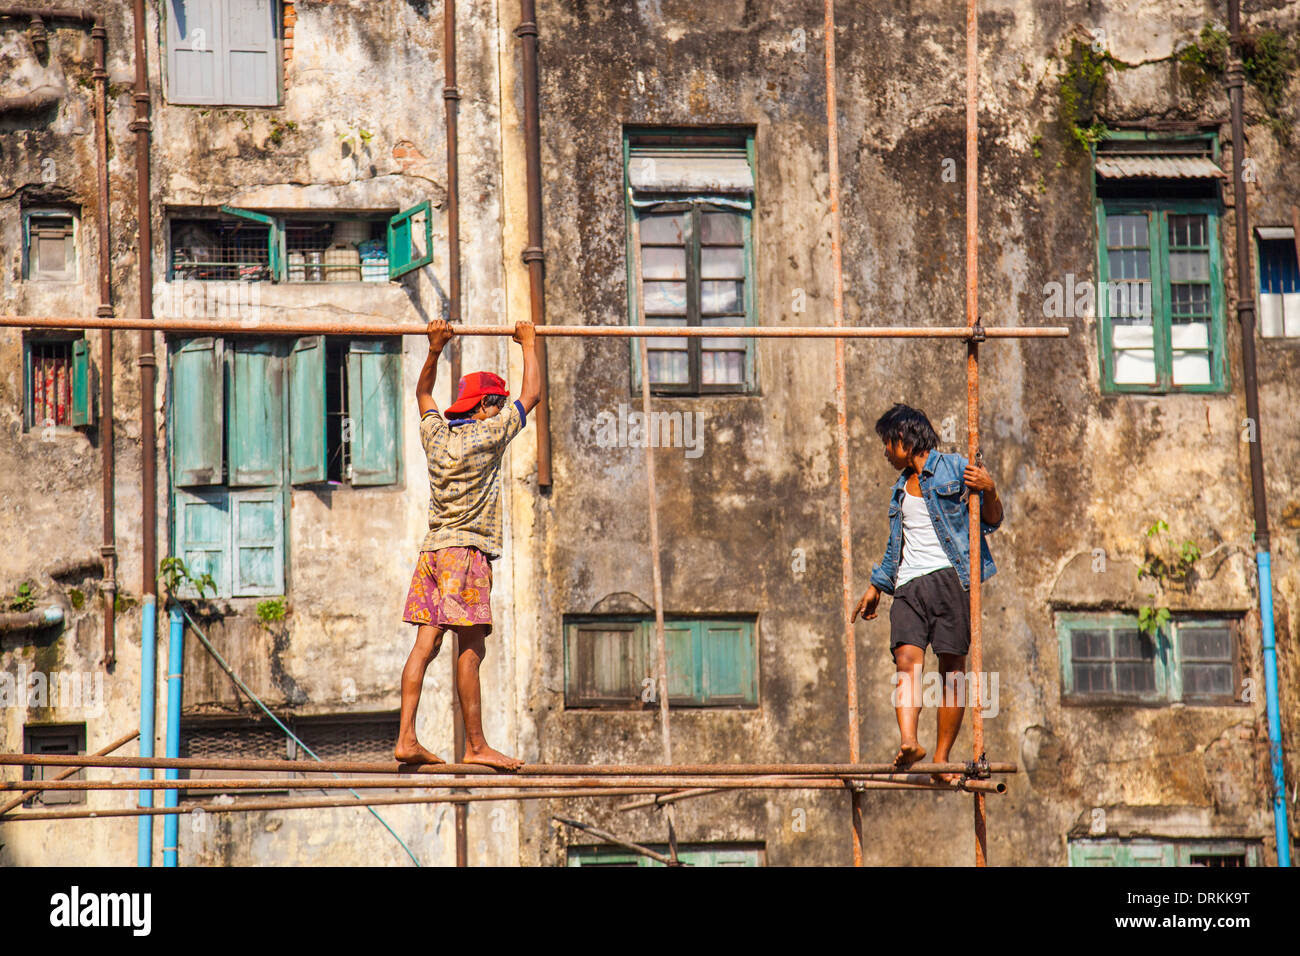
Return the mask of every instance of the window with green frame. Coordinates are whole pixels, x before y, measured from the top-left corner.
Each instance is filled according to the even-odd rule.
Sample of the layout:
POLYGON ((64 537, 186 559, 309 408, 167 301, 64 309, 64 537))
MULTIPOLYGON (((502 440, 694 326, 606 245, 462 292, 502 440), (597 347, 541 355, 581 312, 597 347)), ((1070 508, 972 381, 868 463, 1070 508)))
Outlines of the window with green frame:
POLYGON ((396 484, 400 480, 400 343, 394 339, 330 339, 313 335, 296 340, 204 337, 174 339, 170 344, 168 430, 173 500, 172 553, 184 560, 193 573, 210 573, 222 598, 284 594, 288 487, 349 480, 353 486, 396 484))
MULTIPOLYGON (((662 326, 706 327, 755 325, 753 214, 754 203, 753 136, 751 131, 681 131, 643 130, 624 133, 624 161, 628 230, 629 323, 662 326)), ((753 340, 698 337, 666 337, 645 339, 652 390, 659 394, 695 395, 754 390, 753 340)), ((632 378, 634 390, 640 389, 640 343, 632 340, 632 378)))
MULTIPOLYGON (((678 858, 684 865, 704 867, 759 867, 765 865, 765 847, 761 844, 704 843, 704 844, 678 844, 678 858)), ((567 865, 573 867, 661 867, 667 865, 648 857, 618 847, 604 846, 572 846, 567 849, 567 865)), ((643 845, 666 856, 670 850, 667 846, 655 844, 643 845)))
POLYGON ((1103 380, 1108 391, 1220 391, 1226 387, 1218 204, 1213 201, 1101 199, 1098 206, 1100 288, 1096 299, 1100 321, 1103 380))
MULTIPOLYGON (((565 706, 571 708, 637 709, 658 707, 653 693, 657 652, 653 616, 568 617, 565 622, 565 706)), ((674 618, 665 620, 665 639, 668 662, 670 707, 716 707, 757 706, 758 700, 756 621, 752 618, 686 619, 674 618)))
POLYGON ((1230 617, 1177 615, 1159 629, 1154 639, 1140 631, 1136 614, 1106 613, 1063 613, 1057 617, 1062 667, 1062 699, 1068 702, 1091 704, 1172 704, 1230 705, 1238 703, 1241 683, 1238 671, 1238 620, 1230 617))
POLYGON ((1236 840, 1192 840, 1124 839, 1111 838, 1107 839, 1070 839, 1068 846, 1070 867, 1244 867, 1261 865, 1261 847, 1255 842, 1236 840))

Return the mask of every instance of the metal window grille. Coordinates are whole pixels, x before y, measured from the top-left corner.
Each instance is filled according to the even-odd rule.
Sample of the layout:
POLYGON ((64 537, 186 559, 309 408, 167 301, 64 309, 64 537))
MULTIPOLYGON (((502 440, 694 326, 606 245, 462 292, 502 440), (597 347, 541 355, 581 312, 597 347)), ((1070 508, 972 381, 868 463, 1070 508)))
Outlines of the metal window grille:
POLYGON ((228 219, 171 219, 172 278, 208 281, 255 281, 272 279, 269 257, 269 225, 232 217, 228 219))
POLYGON ((1137 629, 1129 628, 1106 629, 1079 629, 1072 632, 1071 660, 1073 668, 1075 693, 1086 695, 1129 697, 1141 697, 1156 692, 1156 660, 1154 643, 1137 629))
POLYGON ((1189 858, 1189 865, 1222 868, 1246 867, 1247 863, 1245 854, 1218 855, 1214 854, 1192 854, 1189 858))
POLYGON ((30 385, 28 408, 28 427, 32 429, 72 424, 72 341, 45 341, 37 340, 29 343, 30 385))

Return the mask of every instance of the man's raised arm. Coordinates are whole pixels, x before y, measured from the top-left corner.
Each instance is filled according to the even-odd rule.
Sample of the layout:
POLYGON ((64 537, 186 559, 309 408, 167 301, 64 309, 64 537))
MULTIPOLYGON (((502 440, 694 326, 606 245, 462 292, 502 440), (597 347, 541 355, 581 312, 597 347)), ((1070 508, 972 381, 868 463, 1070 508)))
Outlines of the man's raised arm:
POLYGON ((433 397, 433 389, 436 381, 437 363, 443 349, 453 336, 454 331, 445 320, 438 319, 429 321, 427 332, 429 343, 429 352, 416 382, 416 394, 421 417, 427 412, 438 410, 433 397))
POLYGON ((513 340, 521 345, 524 366, 522 386, 518 400, 524 408, 525 414, 530 413, 540 401, 540 368, 536 353, 536 330, 531 322, 521 321, 516 323, 513 340))

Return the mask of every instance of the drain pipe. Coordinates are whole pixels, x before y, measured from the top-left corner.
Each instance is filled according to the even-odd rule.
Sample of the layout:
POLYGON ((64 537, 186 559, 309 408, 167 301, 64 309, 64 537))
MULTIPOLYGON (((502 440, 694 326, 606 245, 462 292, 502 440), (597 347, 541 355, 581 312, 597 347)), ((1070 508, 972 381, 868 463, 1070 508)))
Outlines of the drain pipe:
POLYGON ((1249 222, 1245 184, 1245 145, 1243 112, 1244 74, 1241 56, 1240 0, 1229 0, 1231 57, 1226 80, 1230 101, 1234 166, 1233 189, 1236 227, 1237 291, 1237 308, 1242 340, 1243 371, 1247 416, 1255 425, 1255 440, 1249 443, 1250 469, 1254 518, 1270 762, 1272 775, 1272 798, 1278 867, 1290 867, 1290 837, 1286 804, 1286 785, 1282 746, 1276 648, 1272 596, 1270 539, 1264 476, 1255 343, 1256 318, 1250 255, 1249 222))
MULTIPOLYGON (((104 667, 111 672, 116 662, 115 635, 116 569, 115 524, 115 445, 113 391, 113 350, 112 331, 106 329, 101 332, 100 383, 101 388, 99 433, 102 453, 102 508, 103 542, 101 549, 103 565, 102 584, 104 627, 104 667)), ((98 174, 98 245, 99 303, 97 317, 113 318, 110 252, 110 201, 107 147, 107 83, 106 56, 107 32, 102 23, 96 23, 91 32, 95 48, 94 80, 96 91, 96 122, 95 126, 98 174)))
MULTIPOLYGON (((153 756, 155 736, 154 723, 156 667, 156 612, 157 608, 156 571, 156 452, 154 332, 142 329, 139 339, 141 392, 142 484, 142 606, 140 756, 153 756)), ((152 243, 150 189, 150 97, 147 72, 146 47, 147 21, 144 0, 133 0, 133 13, 135 74, 133 98, 135 115, 129 127, 135 135, 137 195, 139 314, 142 319, 152 319, 152 243)), ((152 820, 147 816, 141 816, 138 833, 138 865, 148 867, 152 862, 152 820)), ((152 807, 153 790, 141 790, 139 806, 152 807)), ((152 770, 141 769, 141 780, 153 780, 152 770)))
MULTIPOLYGON (((535 0, 521 0, 521 22, 514 32, 521 39, 526 161, 526 179, 528 222, 528 244, 521 255, 529 270, 531 322, 539 327, 545 324, 544 293, 544 263, 540 161, 539 73, 537 53, 539 31, 536 21, 535 0)), ((549 489, 552 484, 552 458, 549 413, 548 361, 545 340, 539 337, 536 346, 540 372, 540 400, 533 413, 537 438, 537 471, 539 488, 549 489)))
MULTIPOLYGON (((444 0, 444 95, 447 140, 448 282, 449 323, 460 323, 462 305, 459 204, 458 149, 458 106, 460 95, 457 84, 455 0, 444 0)), ((457 682, 459 648, 457 632, 451 631, 451 700, 453 727, 453 759, 459 760, 464 751, 465 733, 457 682)), ((467 827, 468 805, 459 802, 454 809, 456 867, 467 867, 467 827)), ((454 338, 449 356, 452 396, 453 401, 462 372, 460 342, 454 338)))
MULTIPOLYGON (((169 613, 169 635, 167 684, 168 688, 165 739, 165 758, 179 758, 180 723, 182 704, 184 653, 184 621, 181 610, 175 603, 174 598, 169 613)), ((165 867, 178 867, 178 814, 164 815, 163 863, 165 867)), ((167 808, 177 808, 179 790, 168 790, 164 792, 163 806, 167 808)), ((179 771, 175 766, 165 769, 165 779, 173 780, 178 779, 179 771)))

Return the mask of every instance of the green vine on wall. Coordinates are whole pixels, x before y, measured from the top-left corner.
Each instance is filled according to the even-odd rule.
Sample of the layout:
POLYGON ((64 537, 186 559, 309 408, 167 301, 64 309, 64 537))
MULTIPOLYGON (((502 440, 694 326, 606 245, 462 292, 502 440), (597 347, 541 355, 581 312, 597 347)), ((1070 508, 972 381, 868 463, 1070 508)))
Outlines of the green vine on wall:
POLYGON ((1170 584, 1185 585, 1189 580, 1195 565, 1202 556, 1201 548, 1196 542, 1188 539, 1176 545, 1169 534, 1169 525, 1162 519, 1158 519, 1146 531, 1145 558, 1137 573, 1138 579, 1151 578, 1156 584, 1157 591, 1151 597, 1152 604, 1139 607, 1139 630, 1153 640, 1170 619, 1171 613, 1168 607, 1158 606, 1158 595, 1170 584))
POLYGON ((1108 128, 1096 113, 1107 92, 1110 68, 1128 66, 1114 60, 1108 51, 1096 49, 1096 44, 1076 38, 1071 41, 1071 49, 1065 60, 1065 69, 1057 75, 1060 117, 1073 138, 1085 151, 1105 136, 1108 128))

